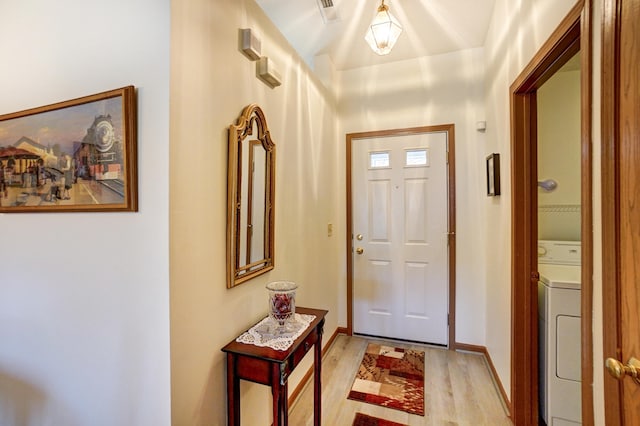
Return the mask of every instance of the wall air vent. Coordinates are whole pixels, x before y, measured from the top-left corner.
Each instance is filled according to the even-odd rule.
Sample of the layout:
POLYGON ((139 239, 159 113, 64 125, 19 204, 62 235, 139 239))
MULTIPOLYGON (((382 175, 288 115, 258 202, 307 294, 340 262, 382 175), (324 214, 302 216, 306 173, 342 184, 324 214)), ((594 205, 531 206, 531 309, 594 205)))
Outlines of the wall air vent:
POLYGON ((323 19, 325 23, 334 22, 339 20, 338 12, 333 0, 317 0, 318 5, 323 19))

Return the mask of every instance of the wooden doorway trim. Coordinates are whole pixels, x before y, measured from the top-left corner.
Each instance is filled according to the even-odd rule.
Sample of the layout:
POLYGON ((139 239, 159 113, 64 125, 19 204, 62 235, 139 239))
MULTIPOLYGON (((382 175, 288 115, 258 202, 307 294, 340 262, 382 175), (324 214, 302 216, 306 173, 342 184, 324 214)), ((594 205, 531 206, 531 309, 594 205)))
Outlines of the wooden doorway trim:
POLYGON ((455 321, 456 267, 455 256, 456 250, 455 193, 455 124, 445 124, 443 125, 427 126, 387 130, 350 133, 346 135, 346 182, 347 208, 346 229, 347 299, 347 329, 342 331, 349 335, 353 335, 353 226, 352 197, 352 146, 359 139, 364 139, 376 137, 403 136, 413 135, 436 132, 447 132, 448 150, 447 178, 448 221, 449 242, 448 249, 449 263, 448 267, 449 279, 449 318, 448 345, 449 349, 455 349, 455 321))
MULTIPOLYGON (((619 112, 618 107, 620 99, 619 87, 620 77, 620 6, 621 0, 605 0, 603 10, 602 35, 601 80, 601 137, 602 167, 601 171, 602 237, 602 286, 603 320, 603 359, 610 357, 621 359, 619 300, 620 289, 619 262, 619 193, 620 187, 617 167, 619 152, 619 112)), ((616 426, 623 424, 622 383, 608 377, 603 368, 604 379, 603 388, 605 408, 605 421, 607 425, 616 426)))
POLYGON ((576 53, 581 52, 581 167, 582 303, 581 359, 582 363, 582 419, 584 425, 593 425, 593 403, 592 386, 593 378, 592 321, 592 272, 593 268, 592 251, 592 218, 591 79, 591 0, 580 0, 573 8, 510 87, 511 103, 512 253, 512 304, 511 417, 514 424, 538 426, 538 402, 537 250, 537 139, 536 90, 576 53))

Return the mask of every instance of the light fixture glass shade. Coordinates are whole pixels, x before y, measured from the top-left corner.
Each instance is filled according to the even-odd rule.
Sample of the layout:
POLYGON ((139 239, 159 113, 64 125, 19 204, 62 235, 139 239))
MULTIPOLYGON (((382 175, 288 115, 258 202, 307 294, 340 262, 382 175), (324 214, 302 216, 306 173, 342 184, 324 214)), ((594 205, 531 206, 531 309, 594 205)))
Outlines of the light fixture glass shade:
POLYGON ((378 9, 377 13, 369 27, 365 36, 365 39, 375 53, 379 55, 386 55, 391 51, 403 29, 397 20, 389 11, 383 0, 378 9))

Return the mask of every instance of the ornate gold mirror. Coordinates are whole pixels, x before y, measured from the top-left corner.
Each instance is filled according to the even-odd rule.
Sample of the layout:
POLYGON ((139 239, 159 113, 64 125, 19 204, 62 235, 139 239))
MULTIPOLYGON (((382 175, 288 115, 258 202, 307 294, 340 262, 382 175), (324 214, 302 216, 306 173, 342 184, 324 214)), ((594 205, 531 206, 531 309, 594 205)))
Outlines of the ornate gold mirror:
POLYGON ((245 107, 237 122, 229 127, 228 152, 228 201, 227 224, 227 287, 231 288, 274 268, 274 212, 275 190, 275 146, 271 138, 263 111, 255 103, 245 107))

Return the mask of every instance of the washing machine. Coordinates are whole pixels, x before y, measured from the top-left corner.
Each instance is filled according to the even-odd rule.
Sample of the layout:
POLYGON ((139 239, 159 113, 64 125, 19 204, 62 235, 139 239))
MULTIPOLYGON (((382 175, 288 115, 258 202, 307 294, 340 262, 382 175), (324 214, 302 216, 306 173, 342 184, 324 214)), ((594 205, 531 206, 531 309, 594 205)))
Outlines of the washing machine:
POLYGON ((570 241, 542 241, 538 241, 538 269, 540 276, 538 287, 539 327, 539 389, 540 413, 547 426, 573 426, 581 424, 581 251, 580 242, 570 241))

